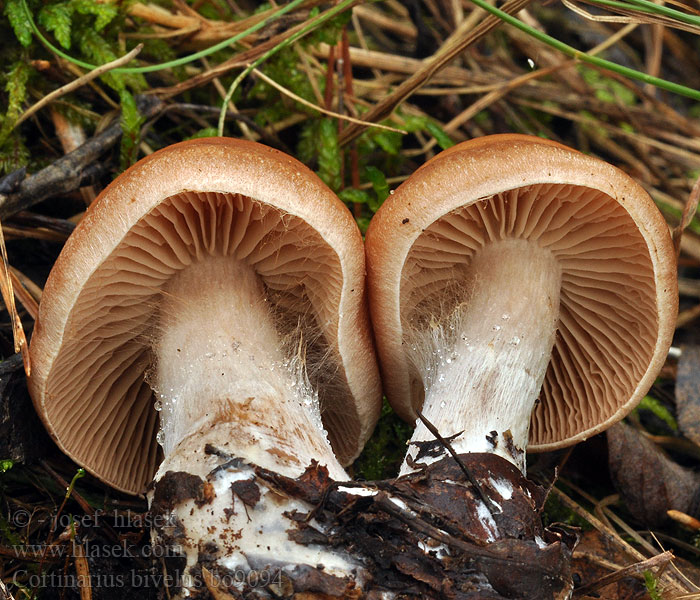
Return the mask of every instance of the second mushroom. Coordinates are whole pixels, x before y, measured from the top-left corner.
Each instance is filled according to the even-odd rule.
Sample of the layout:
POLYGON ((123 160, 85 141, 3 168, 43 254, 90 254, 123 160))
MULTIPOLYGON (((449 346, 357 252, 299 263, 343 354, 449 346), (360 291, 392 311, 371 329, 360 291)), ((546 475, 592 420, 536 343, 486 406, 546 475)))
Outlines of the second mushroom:
POLYGON ((525 450, 553 450, 588 438, 623 418, 647 392, 664 361, 671 342, 677 310, 675 257, 666 223, 645 191, 621 170, 553 142, 521 135, 499 135, 468 141, 441 153, 412 174, 379 209, 366 235, 370 308, 385 389, 394 410, 416 425, 402 469, 443 524, 461 526, 469 540, 503 552, 511 562, 470 561, 488 582, 482 588, 506 597, 563 599, 570 597, 573 584, 569 561, 577 536, 557 526, 543 527, 540 517, 547 491, 525 479, 525 450))
MULTIPOLYGON (((458 453, 495 453, 525 471, 525 449, 539 451, 559 448, 589 438, 624 417, 647 392, 665 359, 674 329, 677 304, 675 260, 667 225, 646 192, 620 169, 553 142, 522 135, 499 135, 469 141, 445 151, 419 169, 398 188, 373 219, 366 237, 370 306, 385 388, 394 409, 407 420, 416 421, 419 409, 458 453)), ((418 421, 403 473, 446 456, 441 450, 419 458, 419 446, 435 439, 424 423, 418 421)))

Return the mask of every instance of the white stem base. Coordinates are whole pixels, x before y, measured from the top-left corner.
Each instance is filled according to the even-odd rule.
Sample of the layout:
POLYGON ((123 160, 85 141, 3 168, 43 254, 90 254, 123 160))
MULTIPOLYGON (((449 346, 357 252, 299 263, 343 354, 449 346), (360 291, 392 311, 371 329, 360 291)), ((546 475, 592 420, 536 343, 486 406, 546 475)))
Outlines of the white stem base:
MULTIPOLYGON (((510 239, 491 244, 477 253, 470 264, 470 272, 475 274, 464 300, 448 318, 433 319, 438 325, 418 334, 412 345, 416 350, 414 363, 423 377, 425 397, 422 413, 445 438, 457 435, 450 443, 458 453, 477 452, 493 452, 512 462, 523 472, 531 413, 541 388, 555 340, 559 309, 560 267, 551 253, 526 240, 510 239)), ((418 420, 411 442, 433 441, 435 436, 418 420)), ((418 456, 418 447, 411 446, 401 470, 402 474, 413 471, 407 461, 418 456)), ((419 460, 426 464, 445 457, 443 451, 419 460)))
MULTIPOLYGON (((240 448, 238 427, 233 422, 214 424, 207 430, 187 436, 163 462, 155 478, 156 489, 162 479, 182 469, 182 457, 187 456, 187 473, 201 478, 207 487, 207 502, 190 499, 183 500, 166 513, 159 513, 154 516, 156 527, 152 534, 154 546, 165 546, 170 554, 184 557, 186 561, 182 574, 183 596, 203 587, 198 569, 204 555, 210 570, 214 564, 219 572, 239 573, 240 581, 246 581, 245 574, 257 570, 270 573, 279 568, 291 570, 300 565, 312 567, 323 566, 326 573, 345 578, 358 571, 360 564, 348 554, 313 544, 304 545, 291 540, 288 532, 298 528, 290 516, 293 512, 310 513, 314 507, 303 502, 281 495, 256 477, 253 469, 243 462, 225 466, 232 447, 240 448), (256 489, 259 496, 252 499, 236 492, 236 485, 244 482, 256 489), (222 452, 218 455, 206 451, 208 445, 222 452)), ((309 524, 323 532, 325 526, 312 519, 309 524)), ((152 492, 148 502, 154 510, 152 492)), ((258 460, 259 456, 252 456, 251 462, 258 460)))

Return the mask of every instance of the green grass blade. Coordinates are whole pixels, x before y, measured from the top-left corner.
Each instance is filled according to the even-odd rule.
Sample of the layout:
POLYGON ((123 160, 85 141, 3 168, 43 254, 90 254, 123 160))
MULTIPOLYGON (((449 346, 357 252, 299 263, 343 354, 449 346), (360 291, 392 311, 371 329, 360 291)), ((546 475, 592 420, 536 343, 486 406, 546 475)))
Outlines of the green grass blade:
POLYGON ((529 26, 518 19, 501 10, 490 5, 484 0, 470 0, 476 5, 488 12, 498 17, 505 22, 519 29, 534 38, 560 51, 571 58, 597 66, 636 80, 653 85, 662 89, 700 101, 700 91, 656 77, 650 75, 595 56, 589 55, 569 45, 564 43, 549 35, 529 26))
POLYGON ((586 0, 593 4, 632 11, 639 11, 650 14, 654 14, 666 16, 686 24, 700 26, 700 16, 692 15, 661 5, 656 4, 647 0, 631 0, 627 1, 617 0, 586 0))
MULTIPOLYGON (((122 73, 126 74, 147 73, 180 66, 210 55, 233 44, 251 34, 268 25, 275 20, 302 4, 305 0, 293 0, 275 12, 266 19, 231 37, 208 48, 181 58, 159 64, 139 67, 122 67, 113 69, 112 73, 122 73)), ((78 59, 67 54, 47 40, 36 25, 30 12, 25 0, 21 0, 27 18, 34 33, 51 51, 72 63, 86 69, 92 70, 99 66, 78 59)))
POLYGON ((276 46, 269 50, 246 68, 245 70, 238 75, 229 88, 223 101, 218 124, 218 132, 219 136, 223 136, 226 114, 228 105, 235 91, 243 80, 257 67, 279 51, 291 45, 316 29, 321 25, 351 7, 357 0, 344 0, 330 9, 311 19, 306 26, 276 46))

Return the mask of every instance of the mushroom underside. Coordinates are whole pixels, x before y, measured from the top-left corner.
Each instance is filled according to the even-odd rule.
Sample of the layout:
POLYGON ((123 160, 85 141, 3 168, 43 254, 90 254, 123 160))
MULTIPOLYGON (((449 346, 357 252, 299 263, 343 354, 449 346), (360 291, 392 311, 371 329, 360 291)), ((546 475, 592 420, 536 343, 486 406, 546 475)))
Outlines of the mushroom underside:
MULTIPOLYGON (((456 310, 467 311, 462 320, 480 321, 478 308, 469 313, 469 301, 478 277, 471 267, 492 243, 520 240, 549 254, 558 265, 561 273, 558 319, 552 353, 531 421, 529 444, 544 445, 569 439, 614 416, 619 411, 621 400, 631 398, 651 359, 658 331, 654 271, 646 241, 625 208, 612 197, 592 188, 562 184, 537 184, 511 190, 474 201, 439 218, 421 232, 411 248, 402 270, 401 299, 401 322, 415 407, 421 406, 432 379, 447 366, 446 359, 468 353, 469 333, 449 329, 456 310), (440 349, 430 342, 438 337, 448 342, 440 349)), ((504 280, 497 293, 508 295, 510 282, 504 280)), ((515 339, 522 337, 516 330, 512 332, 515 339)))
POLYGON ((154 406, 154 394, 144 374, 153 366, 152 347, 158 332, 156 315, 170 280, 182 270, 196 271, 200 262, 220 258, 249 269, 259 281, 272 322, 289 354, 303 354, 305 375, 319 394, 324 423, 336 453, 345 461, 354 454, 353 441, 360 427, 351 409, 336 400, 350 396, 336 346, 328 340, 337 339, 338 318, 337 310, 343 285, 339 257, 312 227, 300 218, 240 194, 185 191, 165 199, 134 225, 111 255, 92 273, 79 295, 63 331, 61 347, 52 366, 45 393, 46 419, 67 454, 115 487, 132 493, 141 491, 154 474, 160 453, 156 440, 158 416, 154 406))

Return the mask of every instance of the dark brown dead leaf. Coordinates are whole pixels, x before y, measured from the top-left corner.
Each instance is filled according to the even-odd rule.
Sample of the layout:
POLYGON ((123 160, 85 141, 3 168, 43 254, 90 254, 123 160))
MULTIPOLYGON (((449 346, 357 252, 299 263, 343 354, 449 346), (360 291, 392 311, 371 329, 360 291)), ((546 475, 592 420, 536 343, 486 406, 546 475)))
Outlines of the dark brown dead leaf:
MULTIPOLYGON (((399 497, 417 501, 414 508, 419 512, 423 510, 443 528, 447 527, 468 539, 484 541, 488 539, 483 517, 479 515, 480 505, 480 496, 466 479, 455 460, 443 460, 432 465, 423 476, 403 479, 396 482, 394 488, 399 497)), ((464 455, 463 460, 484 491, 500 510, 493 511, 492 517, 498 536, 533 540, 535 536, 544 536, 538 509, 544 501, 544 490, 526 479, 514 465, 494 454, 479 454, 464 455), (510 489, 512 494, 505 502, 499 490, 510 489)), ((409 506, 414 507, 409 500, 409 506)))
POLYGON ((674 462, 657 446, 637 430, 623 423, 620 423, 608 430, 609 463, 612 479, 633 516, 649 526, 657 526, 667 519, 667 510, 672 509, 688 512, 700 485, 700 476, 674 462))
POLYGON ((212 501, 214 497, 214 492, 212 484, 203 480, 198 476, 182 471, 167 471, 154 485, 154 495, 150 511, 155 515, 166 514, 179 504, 190 499, 194 499, 197 506, 202 506, 212 501))
POLYGON ((355 585, 346 578, 337 577, 314 568, 307 566, 297 566, 291 571, 287 573, 293 582, 294 592, 302 592, 323 594, 332 598, 346 598, 348 593, 355 585))
POLYGON ((246 479, 236 481, 231 484, 232 492, 241 499, 244 504, 253 509, 261 497, 260 491, 257 485, 253 480, 246 479))
POLYGON ((562 587, 562 580, 571 579, 570 566, 570 554, 562 543, 554 543, 541 547, 537 542, 515 539, 504 539, 493 543, 490 548, 514 560, 507 567, 492 561, 484 561, 482 567, 490 583, 496 591, 508 598, 518 598, 524 600, 538 600, 548 598, 560 600, 570 597, 570 589, 562 587), (549 576, 542 575, 549 572, 549 576))
POLYGON ((690 345, 683 347, 678 363, 676 385, 676 403, 678 424, 684 435, 695 443, 700 444, 700 370, 698 366, 700 362, 700 346, 690 345))
POLYGON ((371 578, 363 591, 367 596, 384 591, 405 598, 458 600, 481 599, 559 600, 567 597, 572 587, 569 562, 576 536, 543 528, 538 510, 544 498, 544 490, 526 480, 510 462, 492 454, 471 454, 459 456, 499 510, 487 516, 485 505, 458 463, 452 458, 444 459, 404 478, 371 483, 371 494, 355 495, 330 480, 324 468, 313 463, 296 481, 255 466, 257 476, 288 496, 303 500, 315 507, 311 513, 290 515, 299 529, 287 533, 299 543, 321 543, 360 558, 371 578), (305 517, 312 517, 331 526, 325 542, 305 517))

